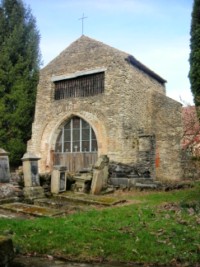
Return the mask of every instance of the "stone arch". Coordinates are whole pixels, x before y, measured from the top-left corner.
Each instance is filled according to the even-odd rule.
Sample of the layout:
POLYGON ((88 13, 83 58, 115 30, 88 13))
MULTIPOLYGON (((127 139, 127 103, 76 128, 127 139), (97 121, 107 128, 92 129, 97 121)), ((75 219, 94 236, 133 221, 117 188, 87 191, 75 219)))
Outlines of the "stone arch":
POLYGON ((51 153, 54 151, 57 138, 60 131, 67 121, 71 119, 72 117, 77 116, 84 120, 91 126, 95 133, 98 145, 98 156, 105 154, 107 154, 108 144, 108 139, 105 125, 103 120, 99 119, 96 115, 86 111, 74 112, 75 111, 71 112, 66 112, 68 113, 63 112, 48 124, 43 133, 41 144, 41 152, 43 160, 43 162, 41 162, 41 168, 44 172, 44 164, 46 170, 51 170, 53 166, 52 163, 51 153))
POLYGON ((79 117, 84 120, 91 126, 95 133, 98 144, 98 148, 99 155, 104 154, 107 152, 107 137, 105 128, 102 121, 100 121, 97 117, 92 114, 92 115, 87 112, 83 112, 86 114, 81 114, 81 112, 72 112, 72 113, 62 116, 55 126, 53 132, 52 130, 51 135, 49 139, 51 145, 51 149, 54 149, 57 137, 61 129, 65 124, 65 123, 73 117, 75 116, 79 117), (90 115, 92 116, 87 116, 90 115))

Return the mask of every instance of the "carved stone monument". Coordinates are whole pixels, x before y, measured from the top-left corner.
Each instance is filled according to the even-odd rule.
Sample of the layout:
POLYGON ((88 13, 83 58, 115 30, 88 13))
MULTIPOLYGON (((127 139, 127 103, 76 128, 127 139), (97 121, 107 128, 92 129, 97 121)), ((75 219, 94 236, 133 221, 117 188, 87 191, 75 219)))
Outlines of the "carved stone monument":
POLYGON ((25 186, 23 192, 24 190, 24 194, 25 198, 32 200, 38 198, 43 198, 44 196, 44 191, 42 187, 41 188, 40 183, 38 171, 38 160, 41 159, 31 153, 27 152, 28 153, 25 153, 22 159, 23 164, 24 184, 25 186))
POLYGON ((9 183, 10 179, 10 174, 9 161, 8 154, 4 149, 0 148, 0 183, 9 183))
POLYGON ((95 164, 93 172, 93 175, 91 187, 91 193, 94 194, 99 194, 103 188, 107 187, 108 173, 109 157, 108 159, 107 155, 103 155, 101 156, 100 156, 95 164))

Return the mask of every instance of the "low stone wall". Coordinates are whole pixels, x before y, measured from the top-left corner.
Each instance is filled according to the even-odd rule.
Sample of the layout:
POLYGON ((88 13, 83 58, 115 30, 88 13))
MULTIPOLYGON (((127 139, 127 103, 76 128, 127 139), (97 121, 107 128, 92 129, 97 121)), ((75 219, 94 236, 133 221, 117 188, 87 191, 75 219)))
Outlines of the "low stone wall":
POLYGON ((16 195, 17 197, 15 188, 12 184, 8 184, 0 183, 0 199, 5 198, 16 197, 16 195))
POLYGON ((195 158, 191 157, 187 156, 189 157, 184 158, 182 162, 183 174, 183 178, 185 179, 196 180, 200 179, 200 158, 195 158))
POLYGON ((10 183, 14 184, 18 184, 22 186, 24 185, 24 181, 22 167, 18 167, 20 168, 18 169, 14 172, 11 172, 10 183))
POLYGON ((196 180, 200 179, 200 157, 194 157, 189 149, 184 149, 186 150, 182 150, 182 152, 181 157, 182 161, 183 179, 190 180, 196 180))
POLYGON ((109 177, 114 178, 125 178, 123 177, 130 178, 141 178, 139 177, 146 178, 155 178, 153 177, 152 177, 150 172, 150 168, 148 168, 143 164, 124 164, 117 162, 110 162, 109 167, 109 177))
POLYGON ((20 174, 17 170, 16 172, 12 172, 10 178, 10 182, 8 183, 0 183, 0 199, 6 199, 18 197, 22 197, 23 195, 22 188, 24 183, 23 182, 23 177, 21 172, 20 174))

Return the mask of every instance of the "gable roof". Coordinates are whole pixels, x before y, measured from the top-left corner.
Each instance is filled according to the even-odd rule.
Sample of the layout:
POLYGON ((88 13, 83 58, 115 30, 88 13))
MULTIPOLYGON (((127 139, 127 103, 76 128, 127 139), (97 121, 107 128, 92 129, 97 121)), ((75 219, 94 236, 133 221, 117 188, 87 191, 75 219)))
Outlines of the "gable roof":
POLYGON ((47 66, 56 61, 62 58, 66 57, 66 61, 69 54, 78 53, 84 49, 86 53, 92 50, 97 51, 97 49, 104 49, 108 50, 112 53, 120 57, 123 57, 126 62, 131 65, 135 67, 157 81, 163 85, 166 83, 166 80, 161 77, 136 59, 136 58, 129 54, 112 47, 99 41, 93 39, 84 35, 83 35, 71 44, 64 50, 53 60, 47 65, 47 66))
POLYGON ((143 64, 136 59, 136 58, 131 55, 126 59, 129 62, 134 66, 140 70, 141 70, 148 75, 156 80, 160 83, 163 84, 167 82, 167 81, 151 70, 143 64))

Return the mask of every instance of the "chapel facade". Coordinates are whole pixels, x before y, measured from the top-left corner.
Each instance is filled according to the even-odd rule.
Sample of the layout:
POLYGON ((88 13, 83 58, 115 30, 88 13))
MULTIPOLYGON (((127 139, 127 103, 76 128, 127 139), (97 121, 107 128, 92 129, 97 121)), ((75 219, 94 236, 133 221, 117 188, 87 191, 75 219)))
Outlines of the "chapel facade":
POLYGON ((132 167, 139 176, 150 176, 158 180, 175 180, 181 178, 180 144, 182 133, 181 104, 165 95, 165 80, 127 53, 123 52, 83 35, 68 47, 45 67, 41 70, 37 93, 35 116, 32 128, 32 138, 28 143, 27 150, 41 158, 39 162, 39 173, 51 172, 55 166, 66 166, 69 171, 74 172, 92 166, 100 155, 107 155, 111 164, 120 164, 132 167))

